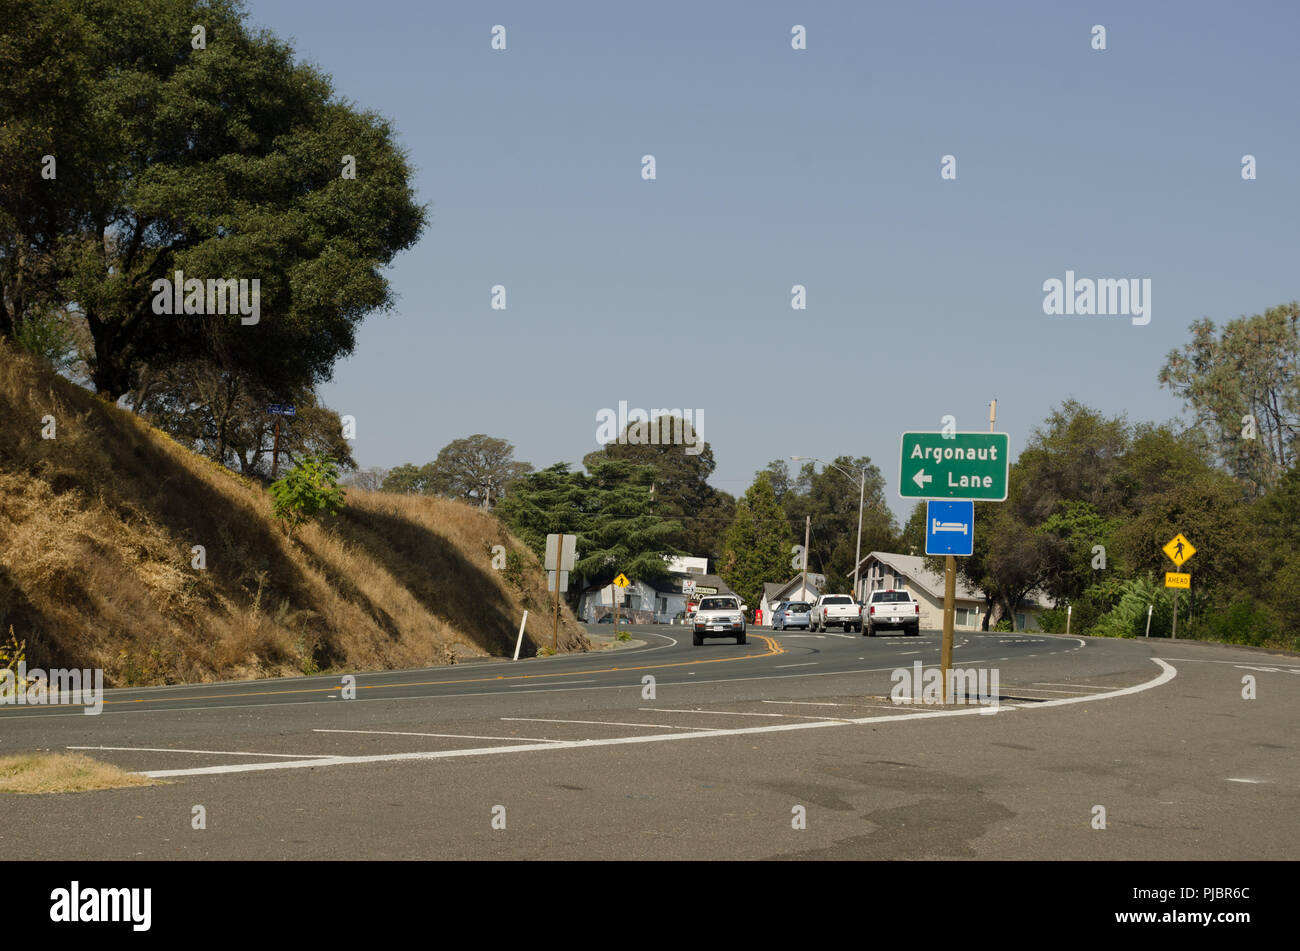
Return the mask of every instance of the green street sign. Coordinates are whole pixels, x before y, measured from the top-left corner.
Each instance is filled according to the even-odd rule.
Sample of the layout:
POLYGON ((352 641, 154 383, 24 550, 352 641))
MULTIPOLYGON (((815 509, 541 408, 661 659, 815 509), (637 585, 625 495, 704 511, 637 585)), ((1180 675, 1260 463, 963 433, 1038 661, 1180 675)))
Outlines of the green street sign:
POLYGON ((945 435, 940 432, 906 432, 902 434, 899 493, 902 498, 927 498, 996 501, 1004 501, 1007 496, 1009 457, 1009 436, 1005 433, 961 432, 945 435))

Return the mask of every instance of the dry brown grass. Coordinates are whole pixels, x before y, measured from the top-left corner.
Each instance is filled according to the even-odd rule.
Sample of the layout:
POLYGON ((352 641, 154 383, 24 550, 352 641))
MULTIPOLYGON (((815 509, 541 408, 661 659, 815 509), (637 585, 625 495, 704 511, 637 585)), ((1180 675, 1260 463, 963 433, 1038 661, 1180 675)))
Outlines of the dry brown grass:
POLYGON ((73 792, 154 785, 156 781, 80 754, 34 752, 0 757, 0 793, 37 794, 73 792))
MULTIPOLYGON (((259 486, 185 449, 135 416, 103 402, 0 344, 0 628, 26 640, 29 666, 102 667, 109 685, 175 683, 307 673, 331 669, 380 669, 451 663, 460 657, 512 652, 522 611, 530 609, 525 651, 550 644, 551 630, 544 575, 534 556, 490 515, 461 502, 348 490, 345 512, 288 538, 272 518, 269 497, 259 486), (511 575, 491 569, 491 547, 497 543, 525 558, 526 569, 511 575), (191 568, 193 545, 205 546, 207 571, 191 568), (42 418, 55 417, 56 439, 41 439, 42 418)), ((560 629, 561 650, 589 649, 582 629, 565 606, 560 629)))

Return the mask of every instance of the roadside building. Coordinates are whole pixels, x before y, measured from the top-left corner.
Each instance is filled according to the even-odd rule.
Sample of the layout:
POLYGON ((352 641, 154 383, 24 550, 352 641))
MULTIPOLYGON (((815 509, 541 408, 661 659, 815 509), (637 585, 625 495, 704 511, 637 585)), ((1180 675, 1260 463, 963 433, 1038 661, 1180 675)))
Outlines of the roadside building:
POLYGON ((784 583, 764 583, 762 596, 759 605, 763 613, 763 626, 770 626, 772 613, 782 601, 803 601, 811 603, 819 597, 825 585, 825 575, 811 573, 807 574, 807 586, 803 587, 803 577, 801 573, 784 583))
MULTIPOLYGON (((859 565, 858 600, 865 602, 871 591, 883 589, 903 589, 921 604, 920 626, 924 629, 941 629, 943 620, 944 598, 944 580, 942 575, 928 570, 921 556, 874 551, 863 558, 859 565)), ((959 574, 956 587, 954 627, 959 630, 981 630, 983 625, 986 599, 982 591, 965 584, 959 574)), ((1018 631, 1039 631, 1037 615, 1042 606, 1034 600, 1025 600, 1017 609, 1014 628, 1018 631)))

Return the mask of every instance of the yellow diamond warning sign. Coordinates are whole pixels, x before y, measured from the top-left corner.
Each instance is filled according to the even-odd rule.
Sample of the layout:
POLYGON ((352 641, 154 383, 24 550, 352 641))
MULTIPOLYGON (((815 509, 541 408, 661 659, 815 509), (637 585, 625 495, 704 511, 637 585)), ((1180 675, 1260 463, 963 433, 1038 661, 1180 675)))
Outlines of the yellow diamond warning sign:
POLYGON ((620 573, 613 581, 613 584, 621 588, 625 588, 631 583, 624 574, 620 573))
POLYGON ((1164 546, 1162 550, 1174 563, 1176 567, 1181 567, 1197 550, 1180 532, 1164 546))

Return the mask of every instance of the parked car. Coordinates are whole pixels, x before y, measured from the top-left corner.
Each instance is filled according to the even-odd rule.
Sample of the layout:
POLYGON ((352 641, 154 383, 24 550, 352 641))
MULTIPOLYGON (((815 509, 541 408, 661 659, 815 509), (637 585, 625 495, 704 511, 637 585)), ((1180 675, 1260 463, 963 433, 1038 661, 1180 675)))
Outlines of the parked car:
MULTIPOLYGON (((614 614, 606 614, 599 619, 597 623, 604 624, 608 623, 610 624, 614 623, 614 614)), ((620 616, 618 622, 619 626, 631 624, 626 616, 620 616)))
POLYGON ((700 601, 692 622, 693 642, 695 646, 701 646, 706 637, 735 636, 737 644, 746 644, 746 629, 745 612, 747 608, 737 596, 729 595, 705 596, 700 601))
POLYGON ((883 589, 871 592, 866 603, 862 609, 862 631, 867 636, 874 636, 878 629, 899 629, 909 636, 916 636, 919 632, 920 604, 907 591, 899 589, 883 589))
POLYGON ((832 627, 840 627, 847 633, 861 628, 862 622, 861 608, 852 596, 840 594, 821 595, 812 607, 809 631, 823 632, 832 627))
POLYGON ((786 630, 792 628, 808 629, 810 624, 810 617, 811 605, 806 602, 781 602, 773 612, 772 626, 773 630, 786 630))

